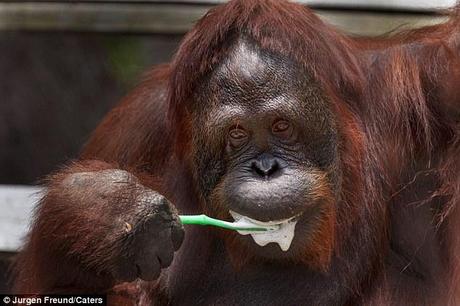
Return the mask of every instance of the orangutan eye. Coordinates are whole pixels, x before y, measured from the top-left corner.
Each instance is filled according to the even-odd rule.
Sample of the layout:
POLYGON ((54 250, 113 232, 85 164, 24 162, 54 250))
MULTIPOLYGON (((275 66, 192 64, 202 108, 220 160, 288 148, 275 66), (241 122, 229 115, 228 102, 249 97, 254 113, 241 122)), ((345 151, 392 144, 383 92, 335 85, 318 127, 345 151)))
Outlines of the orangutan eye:
POLYGON ((247 132, 244 129, 238 127, 231 129, 229 132, 229 140, 231 145, 236 148, 241 146, 247 142, 248 136, 247 132))
POLYGON ((285 139, 289 139, 292 135, 293 131, 293 127, 292 126, 288 121, 284 120, 277 120, 272 126, 272 133, 278 137, 285 139))

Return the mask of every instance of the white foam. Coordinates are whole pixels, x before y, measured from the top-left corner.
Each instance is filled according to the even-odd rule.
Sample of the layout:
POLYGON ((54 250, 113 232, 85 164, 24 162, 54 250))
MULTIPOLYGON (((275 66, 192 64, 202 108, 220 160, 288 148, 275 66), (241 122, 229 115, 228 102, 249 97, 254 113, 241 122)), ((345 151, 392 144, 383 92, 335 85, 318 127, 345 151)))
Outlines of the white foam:
POLYGON ((245 231, 239 230, 238 232, 243 235, 251 235, 254 240, 258 245, 263 246, 267 245, 269 243, 273 242, 278 244, 282 251, 286 251, 288 250, 294 237, 295 231, 295 227, 298 220, 297 216, 282 220, 265 222, 259 221, 237 213, 231 210, 230 213, 237 223, 253 225, 259 226, 263 226, 267 227, 268 231, 245 231), (277 228, 273 229, 275 225, 277 228))

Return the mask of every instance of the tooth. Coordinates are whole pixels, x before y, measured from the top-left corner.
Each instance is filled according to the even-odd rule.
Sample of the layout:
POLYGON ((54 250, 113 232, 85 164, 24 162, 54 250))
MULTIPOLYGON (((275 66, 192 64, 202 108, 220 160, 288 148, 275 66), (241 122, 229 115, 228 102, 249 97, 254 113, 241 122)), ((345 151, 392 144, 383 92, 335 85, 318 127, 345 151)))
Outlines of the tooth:
POLYGON ((234 220, 238 222, 242 217, 243 216, 233 211, 229 211, 232 216, 234 219, 234 220))
POLYGON ((244 222, 245 223, 252 224, 260 226, 269 226, 275 224, 279 226, 279 229, 274 231, 259 232, 237 231, 242 235, 246 235, 250 234, 255 242, 260 246, 264 246, 272 242, 277 243, 281 249, 281 250, 286 251, 288 250, 291 244, 294 237, 297 220, 294 218, 284 220, 267 222, 263 222, 249 218, 250 217, 243 216, 235 212, 231 211, 229 212, 235 220, 240 223, 244 222))

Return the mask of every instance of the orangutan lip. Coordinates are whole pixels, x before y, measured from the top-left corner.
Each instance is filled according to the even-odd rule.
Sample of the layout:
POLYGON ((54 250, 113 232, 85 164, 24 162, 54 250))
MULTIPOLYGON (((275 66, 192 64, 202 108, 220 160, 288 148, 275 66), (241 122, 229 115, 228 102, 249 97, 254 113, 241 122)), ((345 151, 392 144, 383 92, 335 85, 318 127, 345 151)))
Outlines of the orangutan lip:
POLYGON ((259 226, 265 226, 270 229, 264 232, 237 231, 242 235, 251 235, 255 242, 260 246, 264 246, 272 242, 278 244, 282 251, 286 251, 288 250, 294 237, 295 227, 300 215, 297 215, 287 219, 264 222, 247 217, 233 211, 230 211, 230 213, 236 222, 242 221, 259 226), (274 225, 278 227, 277 229, 273 229, 274 225))

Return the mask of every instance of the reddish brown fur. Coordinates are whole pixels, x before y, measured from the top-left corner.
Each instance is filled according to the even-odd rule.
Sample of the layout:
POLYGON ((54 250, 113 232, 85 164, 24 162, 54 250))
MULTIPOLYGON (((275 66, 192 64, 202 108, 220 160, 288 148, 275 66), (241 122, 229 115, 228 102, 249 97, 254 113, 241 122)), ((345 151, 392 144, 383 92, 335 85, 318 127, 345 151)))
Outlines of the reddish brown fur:
MULTIPOLYGON (((54 243, 54 232, 70 211, 59 211, 60 182, 70 173, 116 167, 159 177, 159 181, 142 178, 142 182, 166 195, 183 213, 200 213, 203 203, 193 180, 193 167, 188 157, 191 151, 190 114, 194 107, 192 97, 201 80, 227 56, 230 38, 242 32, 253 38, 261 47, 289 57, 312 74, 330 100, 340 130, 340 156, 343 175, 339 201, 324 213, 323 225, 313 240, 314 250, 307 250, 301 259, 308 265, 312 265, 337 275, 336 281, 351 292, 343 304, 388 305, 456 305, 460 303, 460 267, 459 263, 460 199, 460 71, 459 15, 454 10, 450 21, 441 25, 424 28, 377 39, 353 39, 324 24, 308 9, 285 1, 263 0, 237 0, 211 10, 187 35, 170 65, 156 68, 139 87, 109 114, 93 135, 82 156, 82 160, 91 159, 107 162, 83 162, 73 165, 50 178, 49 191, 39 209, 40 218, 35 221, 35 229, 31 234, 18 262, 17 290, 24 292, 39 292, 52 290, 47 285, 62 273, 87 281, 88 287, 97 291, 107 280, 91 278, 78 270, 47 260, 44 248, 56 247, 56 253, 65 256, 54 243), (392 245, 418 233, 409 233, 403 229, 418 219, 430 204, 437 210, 425 227, 440 241, 424 247, 411 258, 428 270, 421 281, 409 274, 405 267, 392 266, 392 245), (429 188, 416 188, 422 173, 434 182, 429 188), (405 219, 398 219, 399 213, 411 207, 414 202, 418 210, 405 219), (37 237, 48 233, 47 240, 37 237), (425 259, 424 252, 434 256, 425 259), (435 261, 437 268, 429 269, 435 261)), ((104 212, 75 211, 76 221, 61 225, 70 234, 90 237, 98 227, 82 227, 81 219, 94 219, 94 224, 102 225, 99 218, 104 212)), ((242 268, 251 258, 246 249, 234 238, 227 238, 227 249, 235 265, 242 268)), ((106 246, 102 244, 93 249, 94 257, 85 257, 82 266, 104 269, 104 257, 108 256, 106 246)), ((79 238, 70 253, 87 253, 86 248, 94 242, 79 238)), ((317 188, 317 196, 329 202, 333 196, 325 183, 317 188)), ((164 294, 160 283, 149 285, 164 294)))
POLYGON ((312 201, 315 203, 320 203, 323 210, 318 218, 319 225, 317 225, 315 233, 311 236, 311 242, 305 246, 304 255, 299 255, 303 263, 307 265, 323 271, 328 271, 335 247, 337 233, 336 222, 335 199, 328 182, 324 173, 319 173, 316 180, 317 184, 313 187, 312 196, 312 201))

